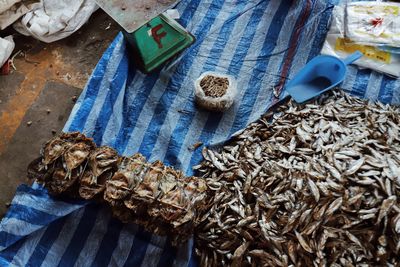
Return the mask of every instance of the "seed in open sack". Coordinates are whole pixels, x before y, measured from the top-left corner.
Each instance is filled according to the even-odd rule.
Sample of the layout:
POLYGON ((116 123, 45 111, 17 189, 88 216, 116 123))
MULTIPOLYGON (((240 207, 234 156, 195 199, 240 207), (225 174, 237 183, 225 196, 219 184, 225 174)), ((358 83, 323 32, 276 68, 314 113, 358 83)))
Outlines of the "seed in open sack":
POLYGON ((219 97, 223 96, 226 92, 229 86, 229 81, 227 78, 221 77, 216 77, 211 75, 207 75, 200 81, 200 85, 204 92, 206 96, 213 97, 219 97))
POLYGON ((223 74, 212 72, 205 72, 196 80, 194 84, 195 88, 195 98, 198 105, 206 109, 213 111, 223 111, 229 108, 233 103, 236 93, 236 83, 235 79, 231 76, 223 74))

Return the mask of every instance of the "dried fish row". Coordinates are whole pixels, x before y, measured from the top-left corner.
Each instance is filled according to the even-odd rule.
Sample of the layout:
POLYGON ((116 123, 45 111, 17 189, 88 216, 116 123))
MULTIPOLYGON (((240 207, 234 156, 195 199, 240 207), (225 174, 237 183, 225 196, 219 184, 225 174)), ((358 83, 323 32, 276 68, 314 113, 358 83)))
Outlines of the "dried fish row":
POLYGON ((290 102, 281 107, 274 113, 269 113, 237 135, 230 143, 219 151, 203 150, 204 161, 195 168, 207 182, 210 191, 206 199, 206 205, 195 234, 195 246, 202 266, 400 266, 400 258, 400 108, 361 100, 336 90, 333 94, 303 105, 290 102))
POLYGON ((144 226, 147 230, 160 235, 168 235, 174 244, 185 241, 192 235, 197 222, 197 214, 202 208, 202 204, 206 194, 207 187, 205 181, 196 177, 185 177, 182 173, 164 165, 159 161, 150 164, 141 154, 136 154, 130 157, 120 157, 114 149, 106 146, 96 147, 92 140, 79 133, 65 133, 52 139, 45 144, 41 152, 41 157, 33 161, 28 167, 28 177, 36 180, 44 185, 52 195, 66 195, 105 202, 111 207, 113 214, 124 222, 136 223, 144 226))
POLYGON ((205 181, 194 177, 184 177, 182 173, 164 165, 158 161, 151 164, 147 163, 141 155, 137 154, 130 158, 124 158, 124 163, 119 166, 119 169, 107 184, 104 196, 106 200, 112 207, 114 215, 124 222, 134 222, 143 226, 149 231, 157 234, 170 236, 171 240, 175 244, 188 239, 193 233, 194 229, 197 224, 197 212, 202 209, 202 204, 207 188, 205 181))

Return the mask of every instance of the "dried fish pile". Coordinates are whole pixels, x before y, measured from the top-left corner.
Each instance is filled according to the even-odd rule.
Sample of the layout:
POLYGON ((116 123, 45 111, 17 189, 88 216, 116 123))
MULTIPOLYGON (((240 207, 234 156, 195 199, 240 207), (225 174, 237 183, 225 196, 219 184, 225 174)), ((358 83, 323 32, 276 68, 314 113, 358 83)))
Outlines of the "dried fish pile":
POLYGON ((136 154, 131 157, 120 157, 115 150, 107 146, 97 147, 92 140, 81 134, 77 132, 62 134, 52 139, 43 146, 40 157, 31 163, 28 167, 28 177, 36 180, 44 185, 52 195, 66 195, 105 202, 110 205, 115 216, 126 222, 136 223, 144 226, 147 230, 157 234, 170 236, 173 243, 177 244, 186 240, 191 236, 196 225, 197 213, 202 207, 203 200, 206 194, 207 187, 204 180, 193 177, 185 177, 182 173, 164 165, 158 161, 150 164, 141 154, 136 154))
POLYGON ((205 149, 203 153, 205 160, 196 168, 206 180, 211 191, 206 204, 207 208, 195 233, 196 251, 203 266, 400 266, 400 136, 400 109, 376 103, 369 103, 336 91, 333 95, 301 106, 291 102, 281 107, 275 115, 269 114, 249 126, 228 145, 218 152, 205 149))

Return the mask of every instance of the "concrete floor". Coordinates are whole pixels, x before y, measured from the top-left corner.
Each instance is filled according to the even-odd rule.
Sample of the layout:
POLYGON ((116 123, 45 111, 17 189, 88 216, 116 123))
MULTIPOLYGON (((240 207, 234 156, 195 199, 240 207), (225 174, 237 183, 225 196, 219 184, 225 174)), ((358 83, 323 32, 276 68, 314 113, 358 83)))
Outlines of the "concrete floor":
POLYGON ((30 161, 38 157, 40 149, 43 143, 52 137, 53 132, 60 132, 69 116, 71 110, 74 104, 74 99, 79 96, 96 64, 105 50, 117 34, 119 29, 115 22, 100 10, 94 14, 87 24, 71 36, 63 40, 49 44, 42 43, 30 37, 25 37, 17 34, 10 29, 0 33, 0 37, 10 34, 15 34, 16 48, 13 53, 21 51, 14 61, 17 70, 6 76, 0 76, 0 219, 4 215, 18 185, 22 183, 29 183, 26 178, 26 168, 30 161))

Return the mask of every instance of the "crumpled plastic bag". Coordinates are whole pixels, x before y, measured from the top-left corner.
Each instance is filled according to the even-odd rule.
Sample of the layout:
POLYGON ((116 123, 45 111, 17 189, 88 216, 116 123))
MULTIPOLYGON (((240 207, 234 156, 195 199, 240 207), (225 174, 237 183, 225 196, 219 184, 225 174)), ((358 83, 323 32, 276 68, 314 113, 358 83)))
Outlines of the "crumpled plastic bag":
POLYGON ((20 1, 22 0, 0 0, 0 30, 2 30, 6 28, 12 24, 28 12, 29 12, 31 6, 35 1, 39 2, 40 0, 20 1))
POLYGON ((21 1, 22 0, 0 0, 0 14, 8 10, 17 3, 21 1))
POLYGON ((0 67, 2 67, 6 61, 7 61, 15 47, 15 44, 13 40, 12 36, 8 36, 4 38, 0 38, 0 67))
POLYGON ((29 12, 29 7, 23 4, 16 4, 7 10, 1 13, 0 14, 0 30, 2 30, 6 28, 12 24, 28 12, 29 12))
POLYGON ((44 42, 49 43, 68 37, 83 26, 98 7, 94 0, 43 0, 39 3, 33 4, 30 11, 26 14, 24 16, 21 21, 14 24, 14 28, 20 33, 28 36, 30 35, 44 42))

